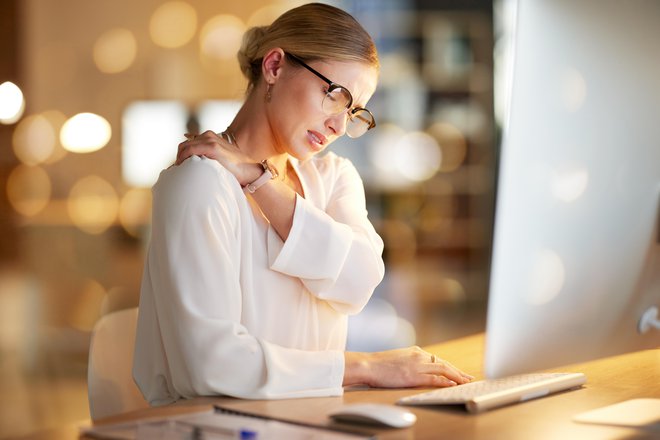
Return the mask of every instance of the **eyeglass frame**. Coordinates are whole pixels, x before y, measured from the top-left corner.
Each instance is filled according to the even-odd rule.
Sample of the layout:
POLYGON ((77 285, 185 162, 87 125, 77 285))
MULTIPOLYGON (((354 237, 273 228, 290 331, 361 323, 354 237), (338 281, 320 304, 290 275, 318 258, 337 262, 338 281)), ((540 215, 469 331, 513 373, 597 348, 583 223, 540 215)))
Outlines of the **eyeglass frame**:
POLYGON ((332 81, 319 72, 314 69, 298 57, 288 52, 285 52, 285 56, 289 58, 309 71, 328 84, 328 91, 325 93, 329 93, 336 89, 340 88, 346 91, 350 97, 350 101, 346 109, 352 121, 352 115, 359 111, 366 111, 371 117, 371 122, 366 130, 363 134, 376 126, 375 118, 371 112, 371 111, 366 108, 358 107, 351 109, 353 101, 352 93, 347 88, 332 81))

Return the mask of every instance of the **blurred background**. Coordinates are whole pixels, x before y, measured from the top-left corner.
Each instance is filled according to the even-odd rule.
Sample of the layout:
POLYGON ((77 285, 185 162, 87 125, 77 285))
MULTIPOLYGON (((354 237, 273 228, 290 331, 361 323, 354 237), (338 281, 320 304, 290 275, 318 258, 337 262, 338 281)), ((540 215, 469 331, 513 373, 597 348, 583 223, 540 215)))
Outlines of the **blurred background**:
MULTIPOLYGON (((0 439, 88 419, 86 374, 89 340, 94 325, 105 313, 137 306, 144 254, 149 240, 150 189, 160 170, 172 162, 183 133, 191 129, 223 131, 241 102, 246 85, 235 58, 242 34, 249 26, 266 24, 301 1, 141 0, 1 0, 0 11, 0 439)), ((383 66, 379 88, 369 104, 379 127, 357 140, 341 139, 331 149, 353 160, 365 182, 370 217, 385 242, 386 276, 365 311, 350 320, 349 349, 371 351, 413 344, 431 344, 484 330, 498 138, 495 98, 496 62, 502 44, 498 2, 470 0, 347 0, 330 2, 352 13, 375 38, 383 66)))

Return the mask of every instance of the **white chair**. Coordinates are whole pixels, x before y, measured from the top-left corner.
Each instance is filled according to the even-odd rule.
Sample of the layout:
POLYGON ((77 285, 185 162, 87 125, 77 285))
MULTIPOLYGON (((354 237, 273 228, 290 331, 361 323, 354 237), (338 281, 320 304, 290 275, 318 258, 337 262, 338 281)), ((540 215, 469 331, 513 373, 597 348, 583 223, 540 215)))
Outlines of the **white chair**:
POLYGON ((97 322, 93 330, 91 339, 88 364, 88 395, 91 419, 95 420, 149 406, 138 389, 132 377, 132 366, 138 311, 137 307, 114 312, 104 316, 97 322))

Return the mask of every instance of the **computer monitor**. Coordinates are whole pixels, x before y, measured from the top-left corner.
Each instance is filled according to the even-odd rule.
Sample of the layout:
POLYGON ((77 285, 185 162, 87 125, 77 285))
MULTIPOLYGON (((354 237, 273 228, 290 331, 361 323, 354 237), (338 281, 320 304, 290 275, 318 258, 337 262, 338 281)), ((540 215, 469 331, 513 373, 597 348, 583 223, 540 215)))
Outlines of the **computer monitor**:
POLYGON ((660 346, 660 330, 653 327, 653 306, 660 306, 660 6, 658 0, 521 0, 514 5, 513 53, 507 111, 500 150, 486 338, 485 373, 490 378, 553 368, 616 354, 660 346), (644 333, 639 330, 640 319, 646 311, 648 322, 644 333))

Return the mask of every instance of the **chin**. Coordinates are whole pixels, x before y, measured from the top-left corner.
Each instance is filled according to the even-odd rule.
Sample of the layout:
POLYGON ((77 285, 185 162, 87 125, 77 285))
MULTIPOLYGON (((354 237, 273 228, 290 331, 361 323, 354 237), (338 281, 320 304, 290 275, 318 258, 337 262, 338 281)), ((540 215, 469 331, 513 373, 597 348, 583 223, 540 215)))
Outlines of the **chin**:
POLYGON ((309 159, 323 152, 326 149, 319 150, 313 149, 307 146, 301 148, 297 148, 290 152, 289 154, 294 157, 300 161, 304 161, 309 159))

